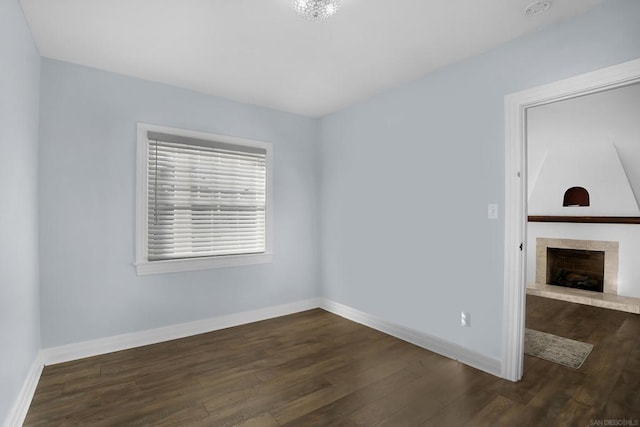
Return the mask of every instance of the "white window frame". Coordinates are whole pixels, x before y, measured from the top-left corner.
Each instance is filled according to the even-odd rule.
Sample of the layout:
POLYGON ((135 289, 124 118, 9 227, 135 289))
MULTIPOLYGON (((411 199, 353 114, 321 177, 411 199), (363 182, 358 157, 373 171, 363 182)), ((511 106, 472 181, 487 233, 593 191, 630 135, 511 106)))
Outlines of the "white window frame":
POLYGON ((221 267, 268 263, 272 261, 273 235, 273 148, 271 143, 234 137, 155 125, 144 123, 137 123, 137 160, 136 183, 136 257, 135 266, 138 275, 143 275, 187 271, 221 267), (230 255, 166 260, 148 261, 148 248, 147 244, 148 228, 148 153, 149 141, 147 136, 149 131, 215 142, 219 142, 262 149, 266 150, 266 197, 265 220, 265 252, 253 254, 230 255))

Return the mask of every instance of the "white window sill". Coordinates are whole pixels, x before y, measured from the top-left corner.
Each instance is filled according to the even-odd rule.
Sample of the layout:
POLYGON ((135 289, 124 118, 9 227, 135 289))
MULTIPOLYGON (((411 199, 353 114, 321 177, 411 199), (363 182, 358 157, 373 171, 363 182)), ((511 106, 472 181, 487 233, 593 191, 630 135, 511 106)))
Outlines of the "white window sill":
POLYGON ((223 256, 172 260, 154 261, 146 261, 135 263, 137 275, 146 275, 198 270, 214 268, 258 264, 268 263, 272 262, 272 253, 261 253, 259 254, 233 255, 223 256))

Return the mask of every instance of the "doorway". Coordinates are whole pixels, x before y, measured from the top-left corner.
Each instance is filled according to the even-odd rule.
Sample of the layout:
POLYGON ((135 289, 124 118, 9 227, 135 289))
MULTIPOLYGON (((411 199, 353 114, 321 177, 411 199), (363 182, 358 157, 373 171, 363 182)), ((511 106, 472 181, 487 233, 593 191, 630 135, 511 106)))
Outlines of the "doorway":
POLYGON ((617 88, 640 82, 640 59, 639 59, 510 95, 505 98, 506 127, 505 140, 505 257, 502 356, 502 377, 514 381, 520 380, 523 374, 526 279, 526 261, 527 251, 535 251, 535 241, 533 245, 527 240, 527 196, 528 192, 527 177, 527 112, 530 108, 617 88))

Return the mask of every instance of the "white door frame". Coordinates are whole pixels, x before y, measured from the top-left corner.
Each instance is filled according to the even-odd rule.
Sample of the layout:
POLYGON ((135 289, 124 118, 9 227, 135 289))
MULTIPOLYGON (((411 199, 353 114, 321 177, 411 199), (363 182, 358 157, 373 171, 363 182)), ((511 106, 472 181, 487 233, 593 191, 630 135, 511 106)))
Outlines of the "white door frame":
POLYGON ((505 96, 505 249, 502 355, 501 377, 513 381, 518 381, 522 378, 523 372, 525 302, 526 287, 525 276, 527 207, 526 134, 526 110, 532 107, 640 82, 640 58, 599 70, 505 96))

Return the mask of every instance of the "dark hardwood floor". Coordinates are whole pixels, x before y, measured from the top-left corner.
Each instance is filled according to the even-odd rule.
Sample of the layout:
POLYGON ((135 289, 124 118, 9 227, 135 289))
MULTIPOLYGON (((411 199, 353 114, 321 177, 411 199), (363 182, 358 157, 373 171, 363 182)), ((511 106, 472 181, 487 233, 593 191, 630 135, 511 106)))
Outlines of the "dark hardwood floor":
POLYGON ((29 426, 83 425, 100 426, 144 425, 243 426, 369 426, 550 425, 592 426, 605 420, 640 420, 640 316, 530 296, 527 305, 527 327, 592 343, 596 347, 579 371, 525 355, 525 377, 518 384, 503 380, 321 310, 315 310, 192 337, 52 366, 45 367, 25 423, 29 426))

